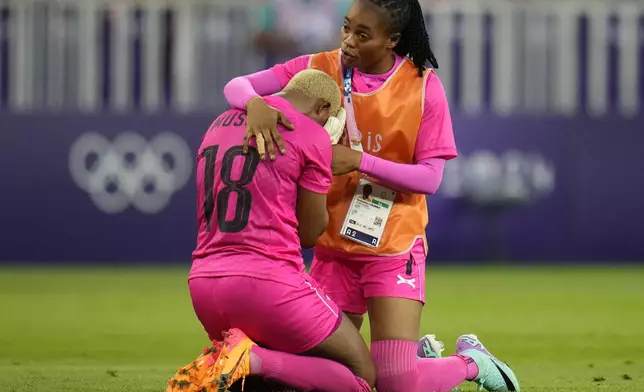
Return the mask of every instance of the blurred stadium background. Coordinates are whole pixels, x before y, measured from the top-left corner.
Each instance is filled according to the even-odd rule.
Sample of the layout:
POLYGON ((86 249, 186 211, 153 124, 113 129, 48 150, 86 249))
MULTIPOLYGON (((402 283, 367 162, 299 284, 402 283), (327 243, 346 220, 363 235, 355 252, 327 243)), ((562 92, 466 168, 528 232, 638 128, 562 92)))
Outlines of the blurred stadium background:
MULTIPOLYGON (((349 0, 0 0, 0 307, 0 391, 160 391, 175 369, 192 359, 207 342, 192 311, 185 282, 195 238, 194 152, 210 122, 227 106, 221 89, 232 77, 261 69, 294 56, 336 47, 341 19, 349 0)), ((437 0, 421 1, 451 106, 460 158, 450 162, 439 194, 430 198, 428 297, 422 333, 435 332, 450 343, 461 333, 476 332, 517 369, 527 391, 641 391, 644 378, 644 169, 644 0, 437 0)))

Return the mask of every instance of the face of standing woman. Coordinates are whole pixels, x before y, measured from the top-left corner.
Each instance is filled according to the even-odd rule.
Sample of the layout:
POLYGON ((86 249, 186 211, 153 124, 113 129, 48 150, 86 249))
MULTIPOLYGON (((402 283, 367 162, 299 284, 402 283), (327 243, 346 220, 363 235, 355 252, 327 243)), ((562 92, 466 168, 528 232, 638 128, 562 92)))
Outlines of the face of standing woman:
POLYGON ((391 34, 389 27, 387 10, 374 4, 369 0, 355 0, 346 15, 341 30, 341 46, 343 63, 348 66, 356 68, 362 72, 369 73, 385 73, 389 69, 383 69, 383 63, 387 63, 391 68, 393 57, 392 52, 399 40, 399 34, 391 34))
POLYGON ((421 77, 427 62, 434 68, 438 69, 438 63, 431 49, 428 35, 426 31, 422 8, 417 0, 355 0, 345 17, 341 32, 341 46, 343 63, 348 66, 356 68, 360 71, 371 74, 380 74, 388 72, 394 64, 393 53, 410 58, 418 69, 421 77))

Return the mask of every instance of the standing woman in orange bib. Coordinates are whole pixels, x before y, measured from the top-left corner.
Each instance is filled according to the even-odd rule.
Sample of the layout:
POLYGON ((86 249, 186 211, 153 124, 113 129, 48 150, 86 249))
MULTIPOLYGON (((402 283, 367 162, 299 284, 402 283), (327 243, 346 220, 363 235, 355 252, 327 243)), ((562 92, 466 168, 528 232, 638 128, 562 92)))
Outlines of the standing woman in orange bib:
POLYGON ((380 392, 449 391, 465 380, 473 381, 490 391, 519 391, 519 384, 511 369, 488 352, 473 334, 458 338, 456 355, 441 358, 442 347, 433 337, 427 336, 418 343, 421 314, 425 299, 426 226, 428 222, 427 196, 438 191, 446 161, 457 157, 450 113, 443 87, 435 71, 439 65, 432 51, 418 0, 355 0, 344 19, 341 32, 341 49, 299 57, 267 70, 233 79, 224 90, 228 102, 235 107, 248 110, 248 127, 246 141, 257 136, 260 155, 276 159, 273 139, 281 152, 285 150, 276 124, 292 127, 282 113, 266 104, 262 97, 280 91, 296 73, 308 68, 318 69, 333 77, 344 91, 344 104, 347 114, 347 136, 343 143, 333 147, 333 182, 328 194, 329 226, 316 245, 311 275, 359 328, 362 324, 364 314, 368 312, 371 330, 371 352, 377 371, 377 388, 380 392))

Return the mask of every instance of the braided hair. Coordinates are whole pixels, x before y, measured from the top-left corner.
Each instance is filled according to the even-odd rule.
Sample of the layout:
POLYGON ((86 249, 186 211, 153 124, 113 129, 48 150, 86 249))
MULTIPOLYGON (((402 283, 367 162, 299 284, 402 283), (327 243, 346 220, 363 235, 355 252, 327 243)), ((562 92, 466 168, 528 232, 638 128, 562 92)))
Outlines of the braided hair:
POLYGON ((439 66, 436 58, 431 48, 429 39, 424 20, 422 9, 418 0, 368 0, 374 5, 387 11, 390 19, 389 24, 390 32, 394 34, 400 34, 400 39, 393 52, 401 56, 408 56, 412 61, 418 70, 421 77, 426 68, 426 64, 428 61, 433 68, 438 69, 439 66))

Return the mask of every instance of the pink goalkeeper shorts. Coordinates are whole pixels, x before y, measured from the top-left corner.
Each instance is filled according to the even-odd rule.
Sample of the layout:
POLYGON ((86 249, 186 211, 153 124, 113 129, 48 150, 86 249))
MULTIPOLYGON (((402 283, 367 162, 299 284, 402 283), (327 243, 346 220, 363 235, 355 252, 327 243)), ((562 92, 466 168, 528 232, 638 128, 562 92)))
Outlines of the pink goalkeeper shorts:
POLYGON ((195 312, 209 336, 211 340, 221 340, 223 331, 232 328, 238 328, 245 332, 252 340, 264 347, 284 352, 298 354, 303 353, 317 346, 329 337, 339 327, 342 317, 338 305, 329 298, 308 275, 302 273, 301 284, 294 285, 244 276, 237 276, 206 278, 193 278, 189 280, 189 288, 195 312))
POLYGON ((316 248, 310 275, 339 306, 342 311, 357 314, 363 314, 367 312, 366 298, 391 297, 416 300, 425 304, 425 274, 426 254, 423 240, 419 238, 409 253, 398 256, 387 257, 377 256, 367 261, 353 261, 347 258, 347 254, 316 248))

